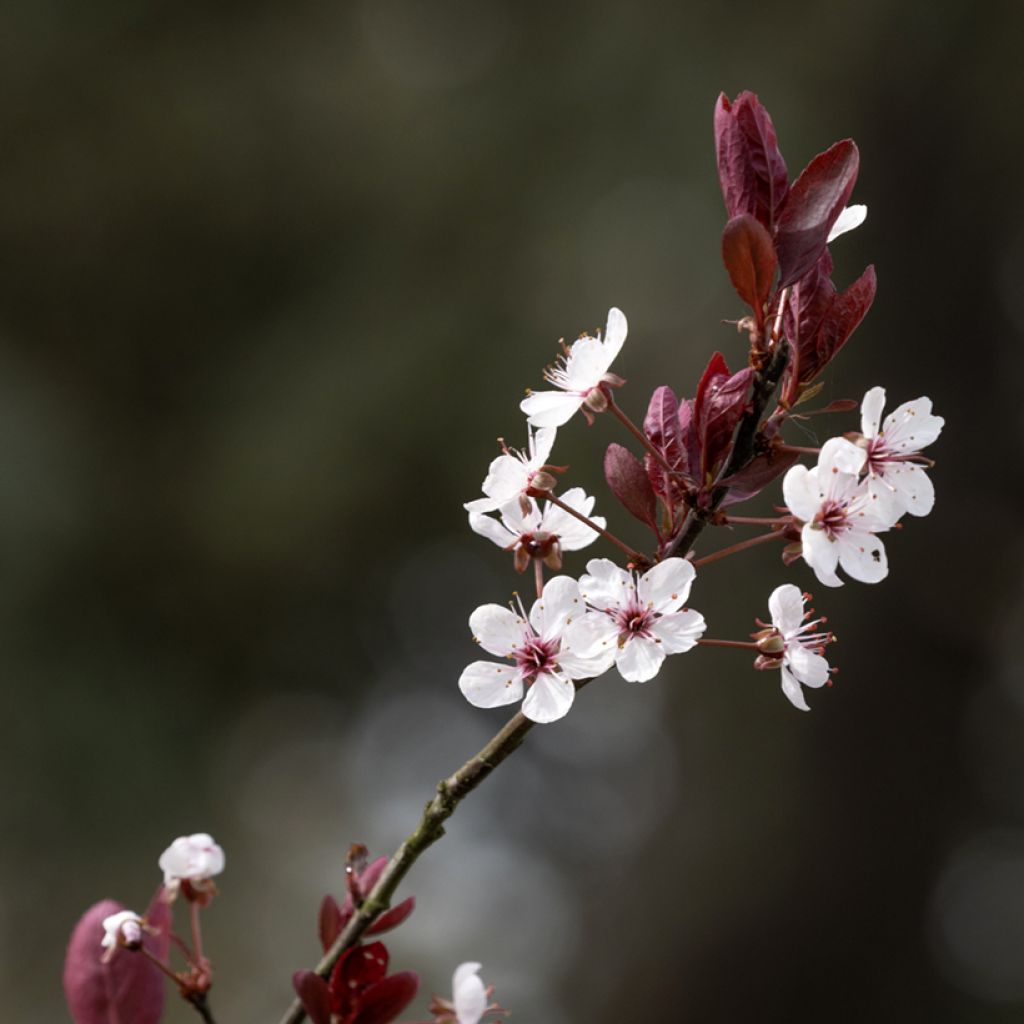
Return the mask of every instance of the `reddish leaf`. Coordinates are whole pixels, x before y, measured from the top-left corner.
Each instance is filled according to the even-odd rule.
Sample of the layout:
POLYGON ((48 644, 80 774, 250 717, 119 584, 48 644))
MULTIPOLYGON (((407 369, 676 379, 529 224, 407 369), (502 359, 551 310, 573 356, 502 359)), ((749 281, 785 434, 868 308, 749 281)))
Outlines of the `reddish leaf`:
POLYGON ((717 165, 725 204, 730 217, 749 213, 771 231, 788 192, 788 171, 778 148, 776 135, 770 116, 753 93, 743 91, 732 105, 723 93, 716 104, 714 120, 717 165))
POLYGON ((789 286, 804 276, 818 261, 826 247, 828 234, 851 195, 859 169, 859 152, 852 140, 843 140, 817 156, 810 162, 793 185, 778 220, 776 235, 776 246, 781 272, 779 288, 789 286))
POLYGON ((344 1017, 357 1005, 362 991, 386 977, 389 956, 387 949, 380 941, 369 944, 353 946, 342 955, 331 974, 329 986, 332 999, 332 1011, 344 1017))
POLYGON ((352 1024, 389 1024, 403 1012, 416 995, 420 979, 416 973, 407 971, 394 974, 373 985, 363 993, 359 1009, 354 1018, 352 1024))
POLYGON ((756 457, 741 471, 727 478, 722 483, 730 488, 722 504, 726 506, 734 505, 753 497, 792 466, 799 458, 799 452, 783 451, 774 446, 769 451, 756 457))
POLYGON ((754 372, 749 366, 731 375, 723 356, 716 352, 712 356, 698 386, 694 409, 694 422, 701 453, 699 483, 705 485, 729 450, 734 430, 747 405, 749 388, 754 372))
POLYGON ((739 295, 753 309, 759 325, 763 323, 765 303, 769 295, 777 267, 777 262, 771 237, 768 232, 758 221, 747 213, 730 219, 723 232, 722 243, 722 257, 733 285, 739 295))
POLYGON ((816 343, 819 364, 818 371, 830 362, 846 342, 863 319, 873 303, 876 291, 877 281, 874 266, 869 266, 857 281, 836 297, 822 323, 816 343))
POLYGON ((684 400, 679 403, 679 429, 685 455, 688 476, 691 481, 695 482, 700 475, 700 441, 694 414, 695 400, 684 400))
POLYGON ((398 926, 410 916, 415 906, 415 897, 409 897, 385 912, 364 932, 367 936, 380 934, 398 926))
POLYGON ((303 970, 295 972, 292 979, 294 988, 312 1024, 331 1024, 331 1004, 329 988, 324 979, 312 971, 303 970))
MULTIPOLYGON (((139 952, 119 948, 107 964, 101 963, 103 930, 102 923, 105 918, 126 908, 115 900, 102 900, 88 909, 75 926, 68 945, 63 972, 63 983, 68 1006, 75 1024, 157 1024, 162 1015, 165 995, 164 980, 159 970, 139 952)), ((144 938, 147 947, 157 956, 166 948, 167 934, 165 909, 155 908, 156 926, 162 928, 162 936, 144 938)))
MULTIPOLYGON (((347 921, 342 911, 334 897, 326 894, 322 901, 319 916, 319 935, 322 946, 325 952, 331 947, 343 929, 347 921)), ((351 909, 347 916, 351 918, 351 909)))
POLYGON ((631 514, 657 532, 656 521, 656 495, 640 461, 628 450, 617 444, 609 444, 604 461, 604 470, 606 479, 613 493, 631 514))
MULTIPOLYGON (((662 386, 655 390, 651 398, 643 427, 645 434, 653 446, 662 456, 670 467, 682 476, 687 472, 687 459, 680 428, 678 400, 670 387, 662 386)), ((671 477, 651 454, 647 453, 643 462, 654 491, 673 504, 682 494, 683 489, 681 479, 671 477)))

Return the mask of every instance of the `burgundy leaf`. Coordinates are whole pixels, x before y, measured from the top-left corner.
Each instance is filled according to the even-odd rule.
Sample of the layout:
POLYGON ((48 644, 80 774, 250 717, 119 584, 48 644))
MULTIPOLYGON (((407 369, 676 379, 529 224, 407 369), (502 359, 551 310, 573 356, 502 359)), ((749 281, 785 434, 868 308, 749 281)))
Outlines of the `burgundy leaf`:
MULTIPOLYGON (((649 404, 643 427, 645 434, 653 446, 662 456, 670 467, 681 475, 685 475, 688 467, 679 420, 679 404, 671 387, 663 386, 655 390, 649 404)), ((662 496, 672 503, 682 495, 681 480, 672 478, 651 454, 647 453, 645 457, 645 468, 655 493, 662 496)))
POLYGON ((754 93, 742 92, 732 105, 723 93, 716 104, 714 120, 717 166, 725 204, 730 217, 749 213, 771 231, 788 192, 788 172, 778 147, 776 134, 770 117, 754 93))
POLYGON ((407 971, 397 973, 386 978, 370 987, 363 993, 359 1009, 354 1018, 352 1024, 389 1024, 397 1018, 415 997, 419 984, 419 976, 414 972, 407 971))
POLYGON ((715 474, 719 465, 728 455, 735 430, 748 406, 750 388, 755 372, 752 368, 746 367, 706 391, 701 425, 703 438, 703 470, 705 478, 715 474))
MULTIPOLYGON (((76 924, 70 939, 64 964, 63 983, 69 1010, 76 1024, 157 1024, 163 1012, 165 992, 162 973, 139 952, 118 948, 107 964, 102 963, 103 919, 126 908, 115 900, 103 900, 90 907, 76 924)), ((162 948, 166 949, 167 933, 164 911, 157 911, 157 927, 163 928, 161 937, 143 939, 156 956, 162 948)))
MULTIPOLYGON (((382 856, 375 859, 358 875, 357 886, 364 899, 370 894, 390 861, 387 856, 382 856)), ((342 928, 348 922, 355 909, 350 891, 346 896, 341 908, 342 922, 342 928)), ((350 890, 352 886, 350 880, 350 890)))
POLYGON ((777 223, 776 246, 781 272, 779 287, 787 287, 803 277, 818 261, 826 247, 828 234, 851 195, 859 169, 859 152, 852 140, 842 140, 812 159, 791 188, 777 223))
POLYGON ((364 932, 367 936, 380 934, 396 927, 405 921, 413 911, 415 904, 415 897, 409 897, 385 912, 364 932))
MULTIPOLYGON (((331 947, 347 923, 343 918, 342 911, 334 897, 326 894, 322 901, 319 916, 319 935, 322 946, 325 952, 331 947)), ((351 917, 351 911, 348 916, 351 917)))
POLYGON ((332 1010, 344 1018, 358 1002, 361 992, 386 977, 389 956, 386 948, 380 941, 367 945, 356 945, 347 950, 339 960, 331 974, 329 986, 332 998, 332 1010))
POLYGON ((800 452, 784 451, 774 446, 767 452, 757 456, 741 471, 725 479, 722 483, 730 488, 722 504, 728 506, 734 505, 753 497, 784 472, 798 460, 800 452))
POLYGON ((770 234, 755 218, 748 214, 743 214, 729 220, 723 232, 722 243, 722 257, 733 285, 739 295, 753 311, 759 325, 763 323, 765 303, 769 295, 777 267, 777 262, 770 234))
POLYGON ((679 429, 684 451, 684 460, 686 464, 688 477, 693 483, 700 477, 700 457, 701 445, 694 412, 695 400, 682 400, 679 405, 679 429))
POLYGON ((617 444, 613 443, 608 446, 604 461, 605 476, 611 490, 627 510, 634 516, 657 532, 656 521, 656 495, 641 463, 629 450, 617 444))
POLYGON ((329 988, 325 980, 314 972, 306 970, 296 971, 292 979, 294 988, 312 1024, 331 1024, 331 1004, 329 988))
POLYGON ((857 280, 835 298, 822 323, 816 343, 819 363, 818 372, 833 359, 863 319, 873 303, 876 291, 877 282, 874 266, 869 266, 857 280))

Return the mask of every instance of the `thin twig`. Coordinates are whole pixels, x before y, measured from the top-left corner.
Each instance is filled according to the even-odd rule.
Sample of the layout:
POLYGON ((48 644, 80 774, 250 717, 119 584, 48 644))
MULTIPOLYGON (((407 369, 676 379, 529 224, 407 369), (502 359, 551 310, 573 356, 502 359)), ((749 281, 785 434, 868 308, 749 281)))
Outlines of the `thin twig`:
POLYGON ((191 1004, 206 1024, 216 1024, 212 1011, 209 1005, 206 993, 195 993, 185 997, 187 1002, 191 1004))
POLYGON ((718 560, 772 540, 785 539, 784 533, 778 529, 766 534, 760 535, 719 550, 692 562, 693 566, 697 568, 710 564, 718 560))

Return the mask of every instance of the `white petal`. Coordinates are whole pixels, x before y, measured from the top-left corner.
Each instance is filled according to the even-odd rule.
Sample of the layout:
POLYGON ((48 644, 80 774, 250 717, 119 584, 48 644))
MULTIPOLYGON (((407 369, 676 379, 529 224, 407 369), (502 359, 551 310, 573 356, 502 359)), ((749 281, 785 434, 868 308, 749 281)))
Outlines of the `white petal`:
POLYGON ((887 417, 883 426, 883 433, 888 448, 904 453, 919 451, 937 439, 944 425, 944 419, 931 414, 932 403, 928 397, 921 397, 900 406, 887 417))
POLYGON ((670 557, 659 563, 639 578, 637 585, 637 594, 641 605, 663 614, 674 612, 683 606, 688 598, 691 586, 696 574, 693 565, 686 558, 670 557))
POLYGON ((934 506, 935 496, 934 487, 925 468, 911 463, 893 463, 887 465, 884 475, 885 483, 891 486, 896 495, 902 509, 915 516, 923 516, 929 514, 934 506))
POLYGON ((513 539, 517 539, 524 533, 532 532, 536 529, 540 519, 540 514, 537 502, 532 498, 526 499, 528 503, 528 511, 525 515, 522 510, 521 500, 519 496, 501 507, 500 512, 502 523, 513 539))
POLYGON ((839 554, 839 563, 850 577, 864 583, 877 583, 888 575, 887 557, 883 543, 870 532, 852 531, 838 538, 839 554))
POLYGON ((573 343, 566 361, 565 371, 567 380, 567 389, 571 392, 585 392, 597 386, 602 380, 610 362, 603 343, 596 338, 584 336, 573 343))
POLYGON ((805 562, 812 568, 820 582, 827 586, 834 587, 842 586, 843 582, 836 574, 835 570, 839 560, 839 548, 836 541, 830 540, 825 531, 813 528, 810 524, 806 524, 801 531, 802 552, 805 562))
MULTIPOLYGON (((557 535, 563 551, 574 551, 589 545, 600 536, 595 531, 558 506, 547 504, 537 529, 557 535)), ((589 518, 600 527, 604 528, 606 524, 604 517, 593 517, 591 513, 596 499, 587 496, 582 488, 576 487, 568 490, 561 495, 562 502, 589 518)))
POLYGON ((888 466, 883 465, 881 471, 872 473, 866 482, 873 518, 882 523, 887 528, 894 526, 906 511, 903 501, 890 480, 890 476, 895 477, 888 466))
POLYGON ((828 439, 820 451, 818 463, 819 478, 827 492, 834 489, 826 482, 834 471, 855 476, 862 470, 867 457, 866 450, 841 437, 828 439))
POLYGON ((773 625, 787 638, 799 629, 803 622, 804 608, 804 598, 799 588, 792 584, 784 584, 775 589, 769 597, 768 605, 773 625))
POLYGON ((533 468, 537 468, 548 463, 557 434, 557 427, 548 425, 542 427, 529 435, 529 447, 530 463, 533 468))
POLYGON ((706 630, 706 624, 702 615, 694 610, 685 610, 664 615, 651 625, 650 631, 656 639, 661 641, 661 648, 666 655, 683 653, 692 649, 706 630))
POLYGON ((798 681, 784 664, 781 669, 781 687, 784 694, 797 709, 804 711, 810 710, 798 681))
POLYGON ((573 680, 594 679, 608 671, 614 663, 617 648, 614 643, 608 647, 600 650, 592 656, 585 657, 577 654, 570 650, 562 650, 558 656, 557 663, 562 674, 573 680))
POLYGON ((609 310, 605 334, 603 341, 605 350, 606 362, 606 370, 621 349, 627 336, 628 325, 625 315, 617 307, 613 307, 609 310))
POLYGON ((529 474, 526 465, 514 455, 500 455, 491 462, 488 474, 481 486, 484 494, 501 505, 517 497, 527 487, 529 474))
POLYGON ((481 963, 462 963, 454 972, 452 989, 454 1006, 458 1024, 478 1024, 488 1005, 485 986, 479 975, 481 963))
POLYGON ((458 684, 461 692, 472 705, 481 708, 490 708, 502 706, 517 702, 522 696, 523 686, 516 666, 484 661, 477 661, 467 666, 460 677, 458 684))
POLYGON ((587 573, 579 580, 581 595, 590 606, 603 610, 619 608, 630 599, 633 589, 633 579, 630 573, 620 568, 608 559, 592 559, 587 564, 587 573))
POLYGON ((543 428, 554 428, 564 425, 581 406, 583 402, 583 397, 562 392, 546 391, 533 393, 520 403, 520 410, 528 416, 530 424, 543 428))
POLYGON ((577 582, 568 576, 560 576, 550 579, 543 589, 541 597, 533 605, 530 612, 530 622, 537 634, 546 640, 556 639, 561 634, 570 618, 583 617, 586 609, 581 599, 577 582))
POLYGON ((827 660, 822 656, 798 644, 794 644, 786 651, 785 660, 794 676, 802 685, 814 688, 819 688, 827 682, 830 674, 827 660))
POLYGON ((844 208, 840 213, 827 238, 827 244, 831 243, 840 236, 854 229, 864 222, 867 214, 867 206, 862 204, 856 204, 844 208))
POLYGON ((522 712, 525 717, 539 724, 550 723, 563 717, 571 707, 575 696, 575 688, 572 682, 567 679, 559 679, 547 673, 542 673, 529 688, 522 706, 522 712))
POLYGON ((868 438, 873 438, 878 435, 886 396, 884 388, 877 386, 868 391, 865 395, 861 405, 861 433, 868 438))
POLYGON ((489 653, 501 657, 506 657, 523 644, 524 634, 528 629, 524 619, 509 608, 494 604, 488 604, 477 608, 470 617, 469 624, 473 635, 483 649, 489 653))
POLYGON ((514 542, 518 534, 514 535, 495 518, 475 512, 469 512, 469 525, 474 532, 490 540, 498 546, 503 548, 514 542))
POLYGON ((634 635, 616 655, 616 665, 622 677, 629 682, 642 682, 650 680, 657 674, 666 656, 663 646, 653 640, 634 635))
POLYGON ((562 650, 584 659, 602 658, 607 655, 614 655, 619 628, 610 616, 602 612, 589 612, 567 625, 563 635, 562 650))
POLYGON ((818 488, 816 474, 803 465, 795 465, 788 470, 783 479, 783 494, 785 504, 793 515, 806 522, 812 521, 820 506, 821 498, 818 488))

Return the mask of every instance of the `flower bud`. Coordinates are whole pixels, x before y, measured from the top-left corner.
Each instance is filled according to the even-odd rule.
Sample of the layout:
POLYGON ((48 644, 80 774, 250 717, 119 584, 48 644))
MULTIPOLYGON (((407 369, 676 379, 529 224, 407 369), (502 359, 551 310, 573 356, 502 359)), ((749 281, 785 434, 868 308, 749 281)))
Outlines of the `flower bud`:
POLYGON ((101 940, 101 947, 109 951, 107 957, 118 947, 136 950, 142 946, 142 918, 131 910, 123 910, 106 917, 102 921, 104 934, 101 940))

